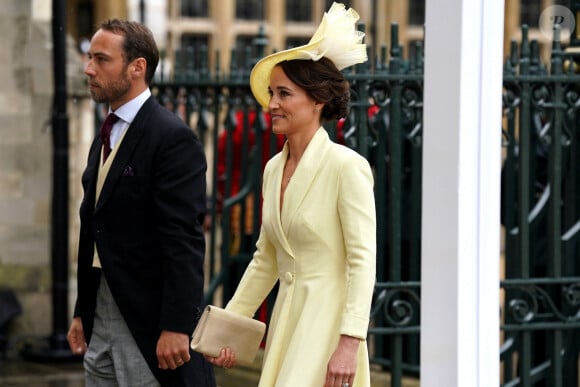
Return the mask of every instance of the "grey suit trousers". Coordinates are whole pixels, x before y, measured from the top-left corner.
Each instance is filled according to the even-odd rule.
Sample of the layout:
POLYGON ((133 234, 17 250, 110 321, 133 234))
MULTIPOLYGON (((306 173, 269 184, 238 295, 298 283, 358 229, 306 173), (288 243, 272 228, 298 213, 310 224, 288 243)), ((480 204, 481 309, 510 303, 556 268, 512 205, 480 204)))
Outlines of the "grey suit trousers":
POLYGON ((85 379, 85 387, 159 387, 160 385, 149 368, 125 322, 112 296, 104 276, 101 274, 101 280, 97 295, 97 304, 92 335, 88 349, 84 357, 85 379))

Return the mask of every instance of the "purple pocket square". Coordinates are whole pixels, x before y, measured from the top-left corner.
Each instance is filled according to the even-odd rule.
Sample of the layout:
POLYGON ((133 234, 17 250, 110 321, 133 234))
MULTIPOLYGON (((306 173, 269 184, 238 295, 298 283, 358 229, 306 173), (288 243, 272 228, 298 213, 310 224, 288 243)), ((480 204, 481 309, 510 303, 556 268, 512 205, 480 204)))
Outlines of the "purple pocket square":
POLYGON ((121 175, 130 177, 134 176, 134 172, 132 167, 128 165, 124 168, 123 173, 123 174, 121 175))

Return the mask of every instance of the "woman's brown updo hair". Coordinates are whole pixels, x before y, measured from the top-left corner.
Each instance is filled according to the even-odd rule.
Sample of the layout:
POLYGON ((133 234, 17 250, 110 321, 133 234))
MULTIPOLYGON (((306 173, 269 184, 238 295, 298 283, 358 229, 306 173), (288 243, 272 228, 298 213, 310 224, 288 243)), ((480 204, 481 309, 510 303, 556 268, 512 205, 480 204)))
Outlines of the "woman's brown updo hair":
POLYGON ((350 86, 342 74, 336 67, 332 61, 324 57, 317 61, 307 60, 295 60, 283 61, 277 64, 281 67, 287 77, 294 83, 304 90, 311 98, 317 102, 323 103, 324 107, 321 113, 321 121, 326 121, 337 120, 346 116, 350 97, 350 86))

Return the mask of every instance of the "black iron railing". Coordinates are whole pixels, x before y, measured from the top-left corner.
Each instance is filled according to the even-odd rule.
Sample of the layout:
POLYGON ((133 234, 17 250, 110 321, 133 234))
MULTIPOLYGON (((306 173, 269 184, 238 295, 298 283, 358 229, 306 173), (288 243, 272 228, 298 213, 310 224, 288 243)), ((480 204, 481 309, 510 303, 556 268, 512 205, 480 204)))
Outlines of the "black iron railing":
MULTIPOLYGON (((521 44, 512 43, 512 52, 505 64, 503 99, 504 110, 503 129, 505 156, 502 172, 502 221, 505 231, 504 275, 498 293, 502 298, 502 386, 570 386, 578 380, 580 305, 579 241, 580 237, 580 164, 579 137, 580 75, 574 73, 576 58, 562 49, 556 39, 549 65, 541 63, 537 42, 529 42, 525 26, 521 44)), ((344 72, 351 84, 352 100, 350 113, 342 123, 326 126, 331 137, 367 157, 374 170, 377 219, 377 276, 368 341, 372 362, 391 372, 393 387, 401 387, 403 375, 419 376, 421 217, 421 175, 422 159, 423 51, 420 42, 415 46, 413 58, 404 59, 398 40, 398 26, 392 25, 390 50, 380 46, 378 57, 344 72)), ((171 80, 159 79, 153 89, 160 102, 187 120, 205 142, 211 166, 209 202, 207 300, 215 303, 228 300, 252 254, 260 224, 261 175, 264 162, 279 149, 281 142, 269 129, 267 116, 252 97, 249 87, 249 72, 256 59, 264 55, 265 37, 261 30, 253 50, 232 54, 244 57, 231 63, 246 63, 242 68, 232 67, 229 74, 220 73, 219 66, 210 71, 208 53, 204 49, 198 53, 185 49, 176 54, 175 76, 171 80)), ((259 317, 266 320, 272 303, 269 299, 259 311, 259 317)), ((220 64, 217 52, 214 62, 220 64)))

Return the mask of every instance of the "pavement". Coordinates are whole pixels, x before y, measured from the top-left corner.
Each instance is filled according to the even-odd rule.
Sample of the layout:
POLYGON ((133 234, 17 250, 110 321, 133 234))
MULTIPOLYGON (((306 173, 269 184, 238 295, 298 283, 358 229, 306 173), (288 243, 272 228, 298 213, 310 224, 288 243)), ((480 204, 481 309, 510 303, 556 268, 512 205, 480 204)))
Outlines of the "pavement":
MULTIPOLYGON (((0 387, 84 387, 84 373, 80 359, 72 361, 48 361, 28 360, 19 354, 14 354, 0 360, 0 387)), ((253 365, 246 367, 237 367, 227 370, 217 367, 215 369, 216 380, 218 387, 252 387, 257 385, 262 357, 262 351, 260 351, 253 365)), ((371 371, 372 387, 387 387, 391 385, 389 373, 371 371)), ((419 387, 419 380, 412 378, 404 378, 402 383, 403 387, 419 387)))
POLYGON ((23 359, 9 359, 0 361, 0 386, 5 387, 84 387, 84 376, 81 362, 67 362, 45 363, 22 360, 23 359))
MULTIPOLYGON (((84 387, 84 376, 81 362, 52 362, 44 363, 19 359, 8 360, 0 361, 0 386, 5 387, 84 387)), ((223 387, 249 387, 257 385, 258 375, 254 370, 237 367, 238 369, 227 370, 221 369, 216 369, 216 378, 218 386, 223 387)))
MULTIPOLYGON (((13 354, 4 358, 0 358, 0 387, 84 387, 84 373, 81 359, 69 360, 48 360, 44 359, 36 360, 29 360, 27 356, 23 356, 19 354, 13 354)), ((219 387, 249 387, 257 385, 259 370, 255 367, 235 367, 235 369, 227 370, 220 368, 215 368, 216 381, 219 387)))

